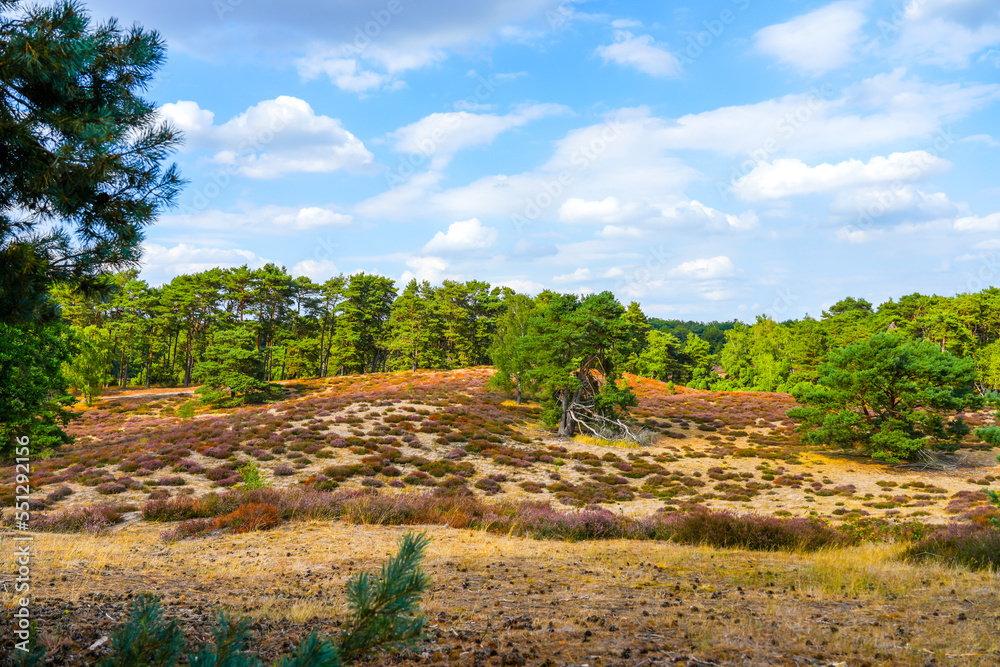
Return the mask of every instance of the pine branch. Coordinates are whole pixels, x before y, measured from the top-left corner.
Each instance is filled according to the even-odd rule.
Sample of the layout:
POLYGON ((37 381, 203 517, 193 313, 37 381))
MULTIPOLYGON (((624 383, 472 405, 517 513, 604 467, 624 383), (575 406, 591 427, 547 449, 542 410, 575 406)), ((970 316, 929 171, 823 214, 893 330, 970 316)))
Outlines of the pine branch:
POLYGON ((429 588, 430 578, 419 568, 430 539, 423 533, 416 535, 408 533, 401 539, 398 553, 383 565, 379 578, 363 572, 351 578, 347 585, 348 604, 352 614, 348 627, 340 641, 340 652, 344 661, 349 662, 374 648, 395 648, 412 643, 421 636, 426 618, 418 614, 420 597, 429 588))
POLYGON ((104 667, 133 667, 140 664, 146 667, 171 667, 176 664, 184 645, 184 637, 177 620, 166 621, 163 616, 163 610, 159 598, 145 593, 135 601, 130 618, 111 634, 112 655, 100 663, 104 667))

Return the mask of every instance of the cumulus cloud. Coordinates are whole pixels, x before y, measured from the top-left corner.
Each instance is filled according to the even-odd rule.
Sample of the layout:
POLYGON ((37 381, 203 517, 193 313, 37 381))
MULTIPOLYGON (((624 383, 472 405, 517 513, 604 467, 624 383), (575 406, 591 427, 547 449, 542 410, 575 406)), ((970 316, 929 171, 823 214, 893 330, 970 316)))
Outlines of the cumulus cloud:
POLYGON ((993 232, 1000 231, 1000 212, 999 212, 980 217, 975 215, 959 218, 954 223, 954 228, 959 231, 978 232, 993 232))
POLYGON ((673 276, 693 278, 700 280, 707 280, 731 277, 737 274, 739 270, 728 256, 717 256, 712 258, 700 259, 684 262, 671 271, 673 276))
POLYGON ((305 207, 290 207, 270 205, 254 208, 248 206, 238 210, 226 211, 212 209, 184 214, 167 214, 160 217, 160 222, 165 226, 184 227, 211 230, 222 230, 234 233, 261 232, 280 233, 291 230, 313 230, 334 227, 343 227, 353 224, 353 216, 326 208, 313 206, 305 207))
POLYGON ((757 32, 754 36, 756 49, 775 57, 780 61, 808 74, 819 74, 838 68, 852 60, 855 46, 860 39, 860 30, 867 20, 862 10, 862 3, 850 0, 833 3, 815 11, 799 16, 787 22, 766 27, 757 32))
POLYGON ((607 62, 614 62, 619 65, 633 68, 646 74, 657 77, 666 77, 680 74, 682 67, 677 57, 667 50, 666 46, 657 44, 650 35, 641 35, 635 36, 627 30, 620 30, 615 32, 615 40, 612 44, 600 46, 595 52, 607 62))
POLYGON ((600 223, 610 223, 620 221, 625 213, 620 202, 617 197, 610 196, 602 200, 596 201, 589 201, 576 197, 569 198, 561 204, 558 213, 559 221, 569 223, 585 222, 600 223))
POLYGON ((415 279, 420 282, 425 281, 432 283, 438 283, 444 278, 443 273, 451 265, 448 261, 442 258, 430 256, 409 258, 405 263, 410 269, 403 272, 399 283, 404 285, 415 279))
POLYGON ((333 261, 326 259, 321 260, 310 259, 297 262, 292 269, 291 275, 295 277, 305 276, 316 282, 324 282, 328 279, 341 273, 333 261))
POLYGON ((952 163, 926 151, 918 150, 873 157, 866 163, 855 158, 835 164, 825 163, 812 167, 797 159, 792 158, 761 162, 748 174, 738 179, 733 186, 733 191, 742 198, 750 200, 776 199, 790 196, 833 191, 880 183, 888 183, 896 181, 911 181, 946 171, 952 163))
POLYGON ((431 166, 441 169, 453 153, 467 148, 490 144, 502 133, 541 118, 569 112, 569 108, 558 104, 534 104, 525 106, 505 115, 471 113, 467 111, 443 112, 431 114, 416 122, 399 129, 389 135, 396 151, 434 158, 431 166))
POLYGON ((589 268, 577 268, 574 272, 566 274, 558 275, 553 277, 553 281, 557 283, 562 283, 577 282, 587 280, 591 277, 591 272, 589 268))
POLYGON ((468 220, 454 222, 449 227, 447 232, 438 232, 423 248, 424 252, 445 254, 467 252, 489 248, 496 242, 497 230, 491 227, 485 227, 476 217, 468 220))
POLYGON ((884 26, 887 34, 898 33, 899 38, 895 48, 900 56, 948 68, 968 67, 973 56, 1000 43, 1000 6, 993 0, 910 0, 902 16, 884 26))
POLYGON ((353 173, 370 173, 374 167, 374 157, 359 139, 345 129, 340 120, 317 114, 306 101, 290 96, 281 96, 273 100, 262 101, 220 125, 214 124, 214 114, 189 101, 165 104, 158 112, 186 134, 189 149, 215 151, 212 161, 232 167, 237 173, 253 178, 270 179, 297 172, 329 172, 343 169, 353 173))
POLYGON ((179 275, 195 273, 218 267, 226 268, 247 265, 251 268, 260 268, 270 261, 259 256, 253 251, 241 249, 230 249, 181 243, 168 247, 154 243, 144 243, 141 276, 154 286, 168 282, 173 278, 179 275))

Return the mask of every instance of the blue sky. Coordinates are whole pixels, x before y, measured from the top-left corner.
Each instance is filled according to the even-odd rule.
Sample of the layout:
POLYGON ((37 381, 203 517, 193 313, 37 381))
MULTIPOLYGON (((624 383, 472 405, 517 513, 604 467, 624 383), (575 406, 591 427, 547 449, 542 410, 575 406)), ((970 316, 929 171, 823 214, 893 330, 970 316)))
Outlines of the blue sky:
POLYGON ((357 0, 265 2, 258 0, 90 1, 87 7, 98 20, 112 16, 162 32, 170 58, 148 95, 187 139, 176 159, 189 183, 174 209, 148 231, 143 276, 153 284, 208 267, 274 262, 319 281, 339 273, 376 272, 398 280, 481 279, 531 293, 547 288, 580 293, 610 289, 624 302, 638 300, 647 314, 664 318, 746 320, 763 313, 781 320, 819 312, 847 294, 877 303, 915 291, 950 295, 1000 282, 1000 5, 994 0, 849 0, 831 3, 782 0, 714 0, 695 3, 563 2, 544 0, 357 0))

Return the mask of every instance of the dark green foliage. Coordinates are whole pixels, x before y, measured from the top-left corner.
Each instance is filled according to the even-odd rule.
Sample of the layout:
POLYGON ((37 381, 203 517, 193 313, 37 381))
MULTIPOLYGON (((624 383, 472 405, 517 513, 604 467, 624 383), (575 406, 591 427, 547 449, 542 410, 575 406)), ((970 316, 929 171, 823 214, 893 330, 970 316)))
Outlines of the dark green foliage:
POLYGON ((351 614, 346 629, 339 642, 340 653, 345 662, 350 662, 376 647, 391 648, 409 645, 420 637, 425 623, 424 617, 418 613, 420 597, 429 588, 430 580, 420 567, 429 539, 425 534, 414 535, 407 533, 400 541, 399 552, 383 565, 379 576, 375 577, 366 572, 352 576, 347 585, 348 604, 351 614))
POLYGON ((314 631, 290 654, 282 657, 275 663, 275 667, 338 667, 342 664, 339 651, 335 644, 328 639, 320 638, 314 631))
MULTIPOLYGON (((198 363, 194 370, 194 378, 214 390, 228 392, 228 397, 241 400, 250 399, 263 394, 271 389, 272 385, 265 381, 264 352, 255 347, 255 334, 247 327, 218 330, 213 336, 211 342, 204 354, 205 361, 198 363)), ((206 402, 218 402, 211 399, 218 398, 218 394, 206 394, 205 398, 206 402)))
POLYGON ((104 667, 171 667, 176 664, 184 648, 184 638, 182 630, 176 620, 167 621, 164 617, 163 609, 159 598, 144 593, 133 604, 132 612, 126 622, 111 633, 111 643, 112 654, 100 663, 104 667))
POLYGON ((62 363, 70 356, 64 326, 36 323, 13 325, 0 322, 0 459, 8 458, 13 450, 15 438, 28 437, 31 452, 39 452, 73 441, 62 429, 74 415, 65 408, 74 402, 67 390, 67 383, 62 373, 62 363))
POLYGON ((258 667, 261 663, 256 657, 247 653, 246 649, 250 639, 250 626, 252 622, 248 619, 237 619, 222 611, 219 616, 216 626, 213 631, 214 644, 204 645, 188 657, 188 664, 192 667, 258 667))
MULTIPOLYGON (((551 426, 558 425, 559 435, 572 436, 581 426, 590 432, 602 430, 610 423, 621 423, 624 409, 635 404, 636 399, 627 387, 618 385, 619 371, 617 364, 631 344, 628 338, 629 322, 623 317, 627 312, 609 291, 582 298, 545 291, 536 298, 536 310, 528 320, 527 331, 510 349, 495 347, 495 353, 515 354, 527 369, 523 373, 522 382, 528 393, 541 399, 543 404, 543 420, 551 426)), ((502 365, 509 361, 496 360, 502 365)))
POLYGON ((104 273, 137 264, 144 229, 174 197, 182 183, 174 166, 162 171, 161 163, 180 141, 179 133, 158 120, 153 104, 139 97, 163 62, 165 51, 160 36, 137 27, 122 29, 113 20, 94 27, 79 3, 66 1, 28 7, 17 1, 0 3, 0 317, 0 321, 17 322, 52 319, 56 314, 46 292, 53 283, 67 281, 89 290, 100 289, 104 273))
POLYGON ((800 384, 791 393, 806 407, 790 409, 789 416, 802 422, 808 440, 814 443, 861 449, 875 458, 890 462, 916 458, 926 447, 953 452, 970 429, 960 418, 944 419, 944 413, 981 407, 983 400, 974 393, 975 366, 971 359, 959 359, 930 342, 912 340, 896 332, 880 334, 831 353, 829 361, 820 367, 820 376, 816 385, 800 384))
POLYGON ((988 444, 993 447, 1000 447, 1000 427, 993 426, 978 429, 975 431, 975 435, 988 444))

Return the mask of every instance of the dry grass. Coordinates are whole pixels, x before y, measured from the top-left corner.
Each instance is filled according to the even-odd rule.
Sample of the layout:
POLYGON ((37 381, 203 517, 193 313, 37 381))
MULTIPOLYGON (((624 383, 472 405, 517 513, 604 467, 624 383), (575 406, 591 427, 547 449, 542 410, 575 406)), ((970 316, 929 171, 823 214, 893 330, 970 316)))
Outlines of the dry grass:
MULTIPOLYGON (((805 554, 774 553, 762 554, 644 542, 559 543, 522 539, 433 526, 426 566, 434 585, 424 604, 434 635, 425 649, 441 663, 473 664, 475 652, 485 647, 509 655, 512 645, 533 664, 578 664, 600 658, 602 664, 633 665, 642 659, 693 658, 724 664, 862 664, 923 665, 932 654, 943 665, 996 665, 999 661, 997 575, 935 566, 913 566, 897 560, 898 546, 881 544, 805 554)), ((40 533, 36 538, 37 607, 42 611, 107 604, 147 589, 162 595, 170 611, 184 621, 219 605, 256 618, 258 631, 279 627, 298 637, 311 624, 329 624, 344 613, 343 586, 350 573, 377 567, 393 549, 404 528, 313 522, 287 525, 269 532, 161 544, 155 527, 135 523, 104 537, 40 533)), ((78 650, 106 632, 104 626, 76 628, 78 650)), ((264 653, 283 637, 261 637, 264 653)), ((6 552, 0 560, 3 571, 12 571, 12 559, 6 552)), ((9 609, 14 597, 8 593, 1 599, 9 609)))

